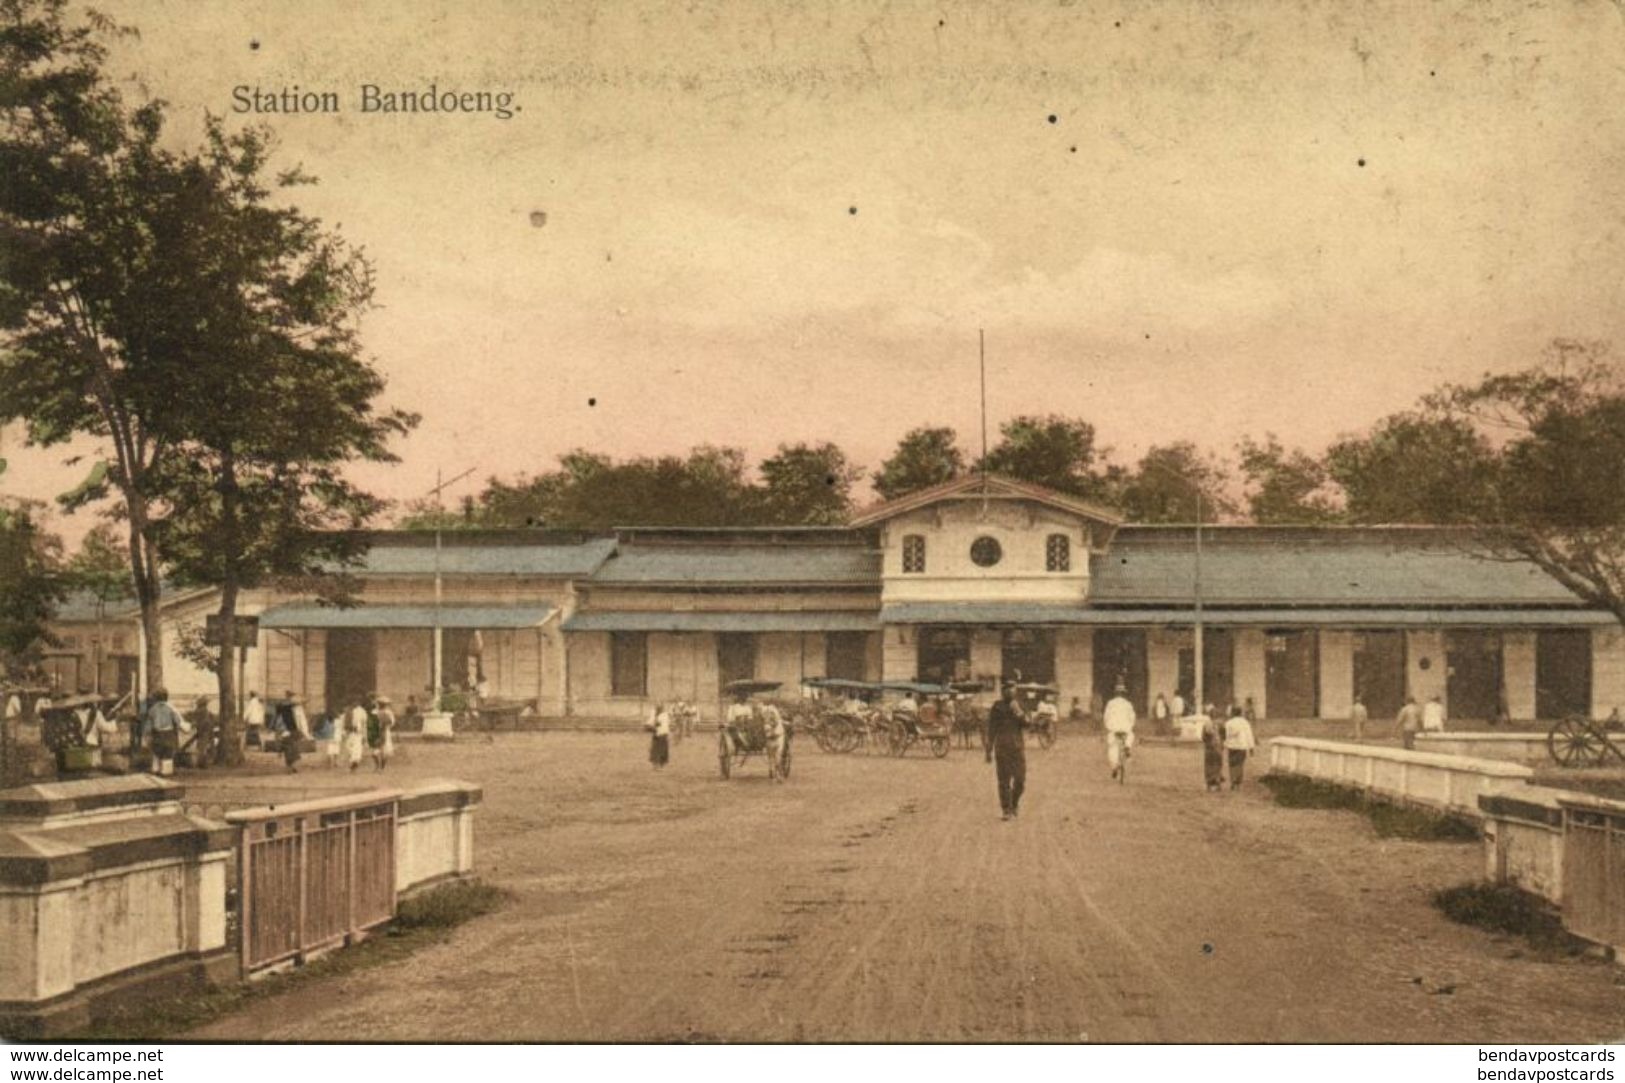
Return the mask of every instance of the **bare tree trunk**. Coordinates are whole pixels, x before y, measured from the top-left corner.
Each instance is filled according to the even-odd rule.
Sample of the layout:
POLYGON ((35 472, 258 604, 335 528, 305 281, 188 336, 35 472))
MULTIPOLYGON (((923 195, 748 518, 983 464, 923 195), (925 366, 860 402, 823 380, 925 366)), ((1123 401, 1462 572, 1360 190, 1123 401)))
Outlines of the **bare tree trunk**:
POLYGON ((220 738, 217 743, 216 762, 235 766, 242 762, 244 754, 244 736, 237 713, 237 669, 238 647, 234 638, 236 610, 240 589, 235 582, 222 585, 219 619, 222 632, 222 643, 217 678, 220 703, 219 712, 220 738))
POLYGON ((146 644, 146 655, 144 661, 144 689, 148 698, 156 690, 164 687, 163 649, 160 613, 161 583, 154 551, 143 536, 146 523, 145 504, 127 490, 126 499, 129 515, 132 578, 140 611, 140 620, 146 644))

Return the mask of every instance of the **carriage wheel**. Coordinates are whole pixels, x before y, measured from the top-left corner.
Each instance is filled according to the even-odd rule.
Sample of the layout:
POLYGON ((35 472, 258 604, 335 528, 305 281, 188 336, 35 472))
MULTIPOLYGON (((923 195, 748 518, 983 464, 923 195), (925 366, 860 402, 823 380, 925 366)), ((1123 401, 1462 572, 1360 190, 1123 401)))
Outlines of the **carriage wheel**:
POLYGON ((1572 717, 1554 724, 1548 735, 1548 749, 1554 761, 1565 767, 1583 767, 1601 764, 1606 754, 1602 740, 1584 719, 1572 717))
POLYGON ((908 742, 906 732, 899 728, 894 728, 889 735, 889 750, 892 755, 900 757, 905 753, 908 742))
POLYGON ((1038 740, 1041 747, 1045 749, 1052 748, 1056 742, 1056 734, 1054 725, 1050 724, 1043 727, 1038 733, 1038 740))
POLYGON ((781 759, 779 771, 781 779, 786 779, 790 776, 791 758, 791 744, 789 740, 786 740, 781 759))
POLYGON ((930 748, 933 756, 940 759, 945 757, 949 750, 950 743, 948 737, 944 736, 930 738, 930 748))
POLYGON ((839 751, 843 753, 850 753, 854 751, 859 743, 861 736, 856 727, 847 724, 842 730, 839 751))

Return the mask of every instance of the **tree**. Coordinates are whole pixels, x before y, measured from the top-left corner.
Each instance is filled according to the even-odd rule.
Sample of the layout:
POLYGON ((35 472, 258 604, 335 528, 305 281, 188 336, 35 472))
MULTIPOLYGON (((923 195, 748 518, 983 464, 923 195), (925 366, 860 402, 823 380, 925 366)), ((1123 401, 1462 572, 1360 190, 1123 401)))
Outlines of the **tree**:
POLYGON ((985 469, 1062 492, 1097 500, 1110 500, 1123 480, 1125 471, 1106 462, 1107 449, 1096 449, 1094 427, 1086 421, 1054 415, 1036 416, 1027 415, 1010 419, 1000 426, 1002 441, 987 454, 985 469))
POLYGON ((1228 476, 1223 466, 1211 457, 1203 457, 1189 441, 1150 448, 1133 471, 1123 480, 1115 501, 1130 523, 1193 523, 1197 521, 1199 492, 1201 521, 1212 523, 1235 509, 1224 491, 1228 476))
POLYGON ((760 497, 760 520, 775 525, 837 525, 845 522, 851 511, 851 487, 863 474, 862 468, 849 462, 844 452, 832 443, 781 445, 776 454, 760 463, 763 485, 760 497))
POLYGON ((62 546, 59 538, 39 526, 38 506, 29 502, 11 501, 0 504, 0 676, 19 677, 38 661, 39 646, 53 643, 48 625, 68 588, 60 573, 62 546))
POLYGON ((1343 517, 1336 488, 1332 483, 1325 464, 1300 449, 1286 450, 1273 433, 1268 433, 1261 444, 1245 437, 1236 447, 1241 469, 1246 480, 1248 513, 1252 521, 1259 524, 1300 525, 1323 525, 1341 521, 1343 517))
POLYGON ((1348 441, 1333 450, 1332 472, 1349 490, 1351 518, 1380 521, 1407 520, 1461 524, 1468 545, 1491 558, 1531 562, 1587 602, 1607 609, 1625 624, 1625 425, 1625 375, 1600 344, 1558 340, 1539 363, 1509 374, 1487 375, 1475 383, 1445 385, 1423 399, 1417 411, 1381 422, 1367 439, 1348 441))
POLYGON ((165 261, 152 216, 174 193, 172 159, 158 148, 164 110, 156 101, 130 111, 104 77, 105 38, 124 32, 94 14, 73 25, 65 19, 65 0, 0 0, 0 175, 0 227, 7 257, 0 264, 0 421, 24 419, 29 442, 48 447, 82 434, 96 440, 108 462, 104 483, 83 487, 65 503, 71 508, 98 498, 111 486, 121 497, 120 513, 129 525, 128 553, 147 643, 147 687, 161 686, 160 569, 150 530, 161 501, 152 492, 151 474, 172 448, 149 427, 152 417, 170 405, 152 395, 140 372, 150 330, 169 309, 156 284, 177 274, 165 261))
POLYGON ((883 500, 892 500, 910 493, 952 480, 965 472, 965 457, 957 445, 957 435, 951 427, 918 427, 904 434, 892 455, 870 477, 875 491, 883 500))
POLYGON ((1366 436, 1343 439, 1327 450, 1327 473, 1345 491, 1348 520, 1359 523, 1469 523, 1483 518, 1491 510, 1495 468, 1494 455, 1486 438, 1467 419, 1432 409, 1393 415, 1378 422, 1366 436))
MULTIPOLYGON (((386 381, 362 353, 358 321, 372 303, 373 277, 369 262, 316 219, 272 201, 274 194, 311 181, 294 171, 265 181, 271 138, 260 128, 229 134, 211 118, 203 151, 177 160, 184 186, 159 223, 168 243, 167 260, 192 268, 189 289, 178 281, 143 375, 173 406, 148 424, 175 452, 153 469, 154 480, 170 508, 151 536, 177 581, 220 588, 219 626, 231 629, 241 592, 290 579, 331 602, 348 602, 354 582, 341 572, 364 552, 358 533, 383 509, 382 501, 352 484, 342 472, 350 462, 395 462, 388 442, 414 428, 417 416, 376 406, 386 381)), ((222 663, 217 669, 224 756, 241 754, 240 732, 236 724, 236 666, 222 663)))

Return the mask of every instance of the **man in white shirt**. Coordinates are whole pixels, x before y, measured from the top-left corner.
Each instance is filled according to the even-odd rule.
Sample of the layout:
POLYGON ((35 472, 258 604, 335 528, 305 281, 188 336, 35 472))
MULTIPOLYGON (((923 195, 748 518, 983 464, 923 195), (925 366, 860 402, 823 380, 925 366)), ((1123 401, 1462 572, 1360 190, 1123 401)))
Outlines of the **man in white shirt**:
POLYGON ((1231 715, 1224 724, 1224 746, 1227 754, 1230 788, 1235 791, 1241 785, 1246 761, 1256 746, 1256 740, 1250 723, 1241 707, 1231 706, 1231 715))
POLYGON ((1445 709, 1438 695, 1434 695, 1422 709, 1422 732, 1441 732, 1445 729, 1446 715, 1445 709))
POLYGON ((249 691, 243 714, 244 732, 248 744, 258 747, 263 746, 263 730, 266 720, 266 711, 264 702, 258 696, 257 691, 249 691))
POLYGON ((1106 733, 1108 763, 1112 768, 1111 777, 1116 779, 1122 769, 1122 760, 1130 755, 1133 744, 1133 732, 1137 717, 1134 705, 1127 699, 1125 687, 1118 685, 1112 698, 1105 704, 1103 712, 1103 723, 1106 733))

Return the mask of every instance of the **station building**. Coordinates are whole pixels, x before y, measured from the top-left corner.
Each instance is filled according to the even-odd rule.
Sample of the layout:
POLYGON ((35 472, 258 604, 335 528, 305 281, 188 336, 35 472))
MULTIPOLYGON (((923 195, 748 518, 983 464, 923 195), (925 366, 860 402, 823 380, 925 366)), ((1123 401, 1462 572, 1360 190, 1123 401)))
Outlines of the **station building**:
MULTIPOLYGON (((1128 525, 1111 509, 1008 478, 971 476, 872 507, 843 527, 748 529, 621 529, 606 537, 543 532, 447 532, 438 551, 432 533, 379 533, 359 569, 360 604, 343 610, 265 591, 244 594, 239 612, 259 616, 259 634, 246 660, 247 686, 273 696, 292 689, 318 710, 379 690, 399 703, 427 698, 437 624, 446 684, 483 687, 496 699, 533 701, 541 716, 635 720, 655 701, 684 697, 714 718, 725 683, 742 678, 782 681, 790 691, 804 677, 926 680, 1019 678, 1056 684, 1063 706, 1092 710, 1121 683, 1144 714, 1154 696, 1193 689, 1196 612, 1201 599, 1205 698, 1217 705, 1250 701, 1260 717, 1343 719, 1358 695, 1374 718, 1392 717, 1406 697, 1441 697, 1453 719, 1548 719, 1578 712, 1601 717, 1625 702, 1625 635, 1612 614, 1586 605, 1535 566, 1476 556, 1462 532, 1424 527, 1202 527, 1199 568, 1195 527, 1128 525)), ((214 591, 198 591, 165 601, 166 643, 218 605, 214 591)), ((172 697, 215 693, 213 676, 172 655, 165 668, 172 697)))

